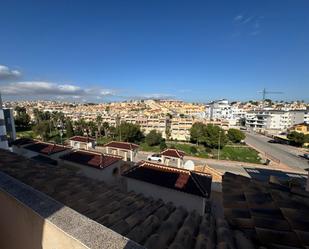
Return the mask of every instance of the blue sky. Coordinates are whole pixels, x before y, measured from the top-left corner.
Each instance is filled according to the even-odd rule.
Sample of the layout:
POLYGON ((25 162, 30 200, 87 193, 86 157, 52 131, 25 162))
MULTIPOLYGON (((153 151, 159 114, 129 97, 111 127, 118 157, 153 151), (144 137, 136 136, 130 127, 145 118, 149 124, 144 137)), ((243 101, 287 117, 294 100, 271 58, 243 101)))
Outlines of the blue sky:
POLYGON ((1 1, 0 16, 1 29, 0 40, 0 86, 5 99, 16 98, 50 98, 101 101, 148 97, 173 97, 190 101, 205 102, 214 99, 223 98, 245 100, 262 98, 257 92, 265 87, 269 90, 282 91, 284 94, 269 96, 275 99, 291 100, 296 99, 309 101, 309 0, 262 1, 168 1, 153 0, 135 1, 20 1, 8 0, 1 1))

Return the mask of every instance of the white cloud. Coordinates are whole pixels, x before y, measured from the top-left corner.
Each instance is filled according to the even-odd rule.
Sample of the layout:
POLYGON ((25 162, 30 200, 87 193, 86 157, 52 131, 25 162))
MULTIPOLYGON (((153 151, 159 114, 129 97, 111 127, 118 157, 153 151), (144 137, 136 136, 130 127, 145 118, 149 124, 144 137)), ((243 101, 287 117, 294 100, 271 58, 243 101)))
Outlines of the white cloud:
MULTIPOLYGON (((241 14, 239 15, 238 15, 233 18, 234 22, 236 25, 237 31, 233 33, 236 34, 245 33, 254 36, 259 35, 261 32, 261 22, 263 18, 264 20, 264 16, 245 15, 241 14)), ((236 36, 234 35, 233 35, 234 37, 236 36)))
POLYGON ((17 70, 13 70, 8 67, 4 65, 0 65, 0 80, 11 79, 19 78, 21 75, 21 73, 17 70))
POLYGON ((161 93, 153 93, 151 94, 146 94, 139 96, 142 98, 157 99, 167 98, 171 98, 175 97, 175 96, 171 94, 161 93))
POLYGON ((238 15, 234 17, 234 21, 240 21, 244 18, 243 15, 238 15))
POLYGON ((60 84, 48 82, 40 81, 26 81, 22 82, 16 82, 10 83, 1 87, 2 93, 8 95, 22 95, 39 96, 45 95, 66 96, 70 96, 73 98, 81 98, 81 96, 100 96, 113 95, 114 91, 110 90, 99 88, 101 89, 95 89, 87 88, 89 89, 84 89, 79 86, 74 85, 70 84, 60 84))

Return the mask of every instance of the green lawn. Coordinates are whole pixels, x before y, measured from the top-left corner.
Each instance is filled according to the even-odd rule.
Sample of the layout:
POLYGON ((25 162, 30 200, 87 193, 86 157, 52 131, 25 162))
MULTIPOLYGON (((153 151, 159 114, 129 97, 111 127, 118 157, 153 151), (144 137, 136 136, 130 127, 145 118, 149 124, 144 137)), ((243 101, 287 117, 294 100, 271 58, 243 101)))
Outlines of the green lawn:
POLYGON ((143 151, 152 152, 159 152, 161 151, 159 146, 150 146, 145 143, 141 143, 139 146, 139 150, 143 151))
POLYGON ((171 148, 175 148, 183 151, 188 155, 204 158, 209 158, 209 156, 207 152, 205 147, 203 146, 198 146, 193 144, 189 144, 173 143, 167 143, 168 147, 171 148))
MULTIPOLYGON (((258 152, 251 148, 242 145, 238 147, 236 146, 226 146, 220 150, 220 160, 228 160, 260 164, 262 159, 258 156, 258 152)), ((167 146, 170 148, 175 148, 184 151, 188 155, 203 158, 212 158, 217 159, 218 151, 217 149, 208 149, 203 146, 198 146, 193 144, 189 144, 173 143, 167 142, 167 146)), ((140 151, 145 151, 160 152, 159 146, 155 146, 151 147, 144 143, 140 144, 140 151)))
POLYGON ((24 131, 17 131, 16 133, 17 137, 22 138, 35 138, 34 132, 31 130, 28 130, 24 131))
MULTIPOLYGON (((230 147, 226 146, 221 150, 220 151, 220 159, 225 160, 239 161, 243 162, 256 163, 261 163, 261 159, 258 155, 258 152, 255 150, 249 147, 230 147)), ((216 158, 218 151, 218 150, 213 150, 213 153, 216 158)))

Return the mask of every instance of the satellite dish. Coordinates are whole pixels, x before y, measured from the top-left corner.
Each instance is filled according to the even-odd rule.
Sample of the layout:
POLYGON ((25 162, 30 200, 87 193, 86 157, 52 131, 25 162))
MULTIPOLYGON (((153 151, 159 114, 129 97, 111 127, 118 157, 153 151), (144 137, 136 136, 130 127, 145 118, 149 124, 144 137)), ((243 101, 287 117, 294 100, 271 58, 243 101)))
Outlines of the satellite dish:
POLYGON ((195 165, 193 161, 191 160, 189 160, 185 162, 184 167, 185 169, 190 170, 194 170, 195 169, 195 165))

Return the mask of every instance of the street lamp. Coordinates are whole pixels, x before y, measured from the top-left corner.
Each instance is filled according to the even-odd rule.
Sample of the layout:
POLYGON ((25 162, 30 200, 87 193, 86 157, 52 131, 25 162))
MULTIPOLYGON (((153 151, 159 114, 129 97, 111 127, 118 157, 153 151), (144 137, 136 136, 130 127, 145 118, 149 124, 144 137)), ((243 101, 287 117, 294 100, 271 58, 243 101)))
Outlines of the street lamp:
POLYGON ((218 145, 218 160, 220 160, 220 149, 221 135, 221 128, 219 131, 218 145))
POLYGON ((222 125, 222 120, 220 120, 220 127, 218 141, 218 160, 220 160, 220 151, 221 139, 222 125))

